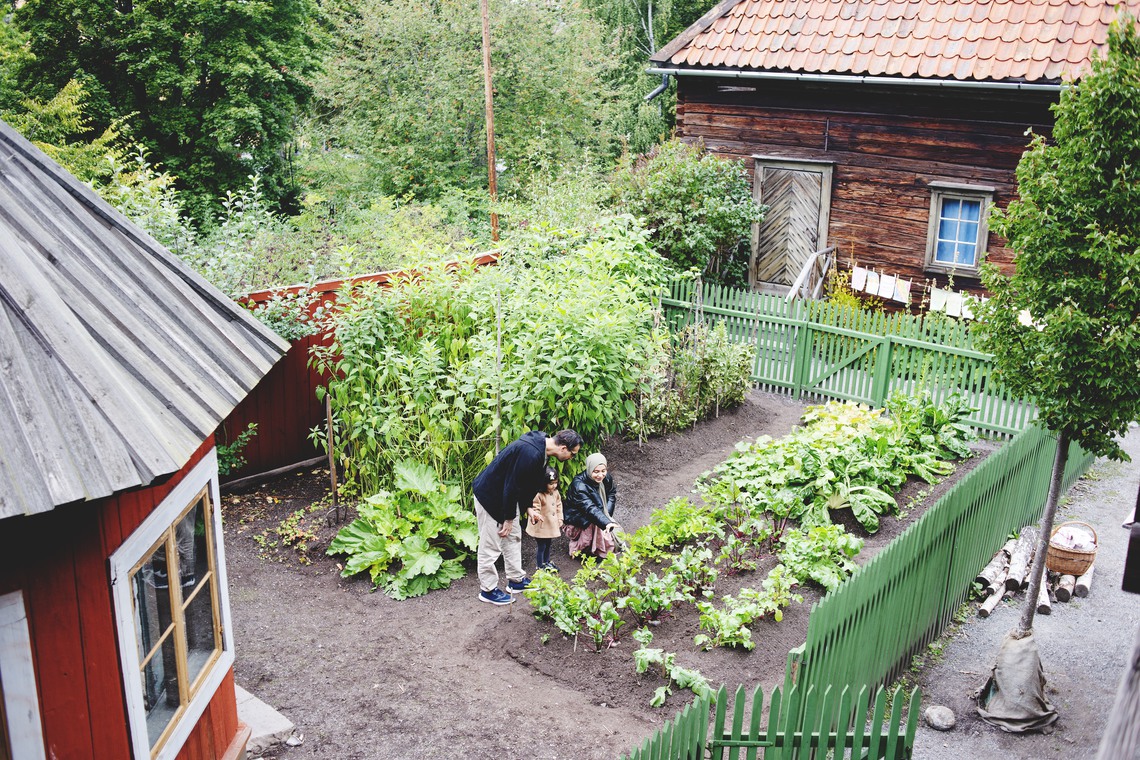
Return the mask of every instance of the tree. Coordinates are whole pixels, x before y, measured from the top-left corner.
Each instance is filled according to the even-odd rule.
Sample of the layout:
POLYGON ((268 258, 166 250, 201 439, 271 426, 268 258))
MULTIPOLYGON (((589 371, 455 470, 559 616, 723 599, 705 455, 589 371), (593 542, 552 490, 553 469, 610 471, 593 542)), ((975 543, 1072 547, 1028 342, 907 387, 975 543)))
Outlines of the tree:
MULTIPOLYGON (((483 188, 487 179, 480 47, 481 22, 477 4, 471 0, 440 0, 418 3, 368 0, 329 6, 335 44, 315 85, 319 105, 308 162, 318 185, 337 185, 344 192, 434 198, 448 187, 483 188)), ((499 180, 501 192, 519 191, 531 175, 547 175, 562 166, 589 162, 589 155, 616 154, 615 142, 605 127, 616 96, 604 83, 606 74, 617 65, 614 50, 604 42, 600 26, 575 3, 551 3, 535 0, 491 3, 492 51, 497 155, 506 168, 499 180)))
POLYGON ((679 271, 697 267, 710 280, 732 285, 741 285, 747 277, 747 247, 752 225, 762 220, 765 208, 755 202, 747 174, 738 161, 720 158, 704 152, 703 146, 672 140, 658 146, 645 157, 629 158, 614 175, 612 189, 615 203, 619 209, 644 220, 656 247, 679 271))
POLYGON ((316 66, 314 27, 318 11, 314 0, 28 0, 14 11, 14 24, 28 35, 30 57, 23 62, 19 78, 26 94, 45 102, 74 78, 88 92, 88 113, 95 134, 128 116, 137 136, 189 192, 188 206, 202 219, 215 199, 248 183, 248 175, 262 173, 269 196, 279 200, 288 194, 290 181, 285 150, 292 136, 296 115, 311 93, 306 78, 316 66))
POLYGON ((1051 141, 1037 135, 1017 166, 1018 198, 996 215, 992 226, 1016 253, 1014 274, 1007 276, 987 265, 983 280, 993 296, 979 311, 983 346, 994 354, 996 370, 1013 392, 1035 400, 1042 425, 1057 434, 1058 446, 1041 527, 1041 540, 1031 573, 1026 605, 1013 638, 1025 638, 1030 632, 1070 441, 1095 454, 1118 460, 1129 459, 1116 440, 1140 414, 1140 41, 1132 17, 1122 16, 1110 30, 1106 55, 1093 61, 1090 73, 1060 94, 1051 141))

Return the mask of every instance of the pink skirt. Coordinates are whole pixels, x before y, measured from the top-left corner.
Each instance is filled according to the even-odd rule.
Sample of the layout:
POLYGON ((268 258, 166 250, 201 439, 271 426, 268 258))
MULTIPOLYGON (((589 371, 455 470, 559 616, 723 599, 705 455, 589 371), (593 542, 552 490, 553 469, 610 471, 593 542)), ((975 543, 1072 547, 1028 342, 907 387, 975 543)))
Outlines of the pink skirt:
POLYGON ((569 540, 569 553, 573 556, 579 554, 589 554, 602 558, 613 552, 616 546, 616 541, 611 533, 594 525, 590 525, 584 529, 573 525, 565 524, 563 528, 563 533, 569 540))

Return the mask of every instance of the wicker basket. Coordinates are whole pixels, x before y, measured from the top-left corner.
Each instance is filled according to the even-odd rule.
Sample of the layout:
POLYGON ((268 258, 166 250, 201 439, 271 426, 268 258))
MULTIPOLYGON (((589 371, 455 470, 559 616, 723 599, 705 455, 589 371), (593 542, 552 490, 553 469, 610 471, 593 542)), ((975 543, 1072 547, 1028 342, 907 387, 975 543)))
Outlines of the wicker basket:
POLYGON ((1098 539, 1095 529, 1087 523, 1078 521, 1067 521, 1053 530, 1048 546, 1045 563, 1049 570, 1060 574, 1077 576, 1084 575, 1093 564, 1096 554, 1096 549, 1086 551, 1076 550, 1055 545, 1052 538, 1063 527, 1067 525, 1080 526, 1087 529, 1092 534, 1094 545, 1098 545, 1098 539))

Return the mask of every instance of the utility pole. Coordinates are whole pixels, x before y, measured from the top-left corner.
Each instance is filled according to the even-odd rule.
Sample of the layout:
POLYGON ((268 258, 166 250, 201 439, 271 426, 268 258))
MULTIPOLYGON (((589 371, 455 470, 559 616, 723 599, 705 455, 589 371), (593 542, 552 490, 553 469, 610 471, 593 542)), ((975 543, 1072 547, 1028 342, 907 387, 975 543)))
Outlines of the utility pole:
POLYGON ((492 206, 491 217, 492 240, 497 242, 499 238, 499 229, 497 212, 493 210, 497 197, 497 178, 494 138, 493 98, 490 47, 489 0, 481 0, 482 32, 482 47, 485 93, 485 117, 487 141, 487 158, 489 182, 489 192, 492 206))

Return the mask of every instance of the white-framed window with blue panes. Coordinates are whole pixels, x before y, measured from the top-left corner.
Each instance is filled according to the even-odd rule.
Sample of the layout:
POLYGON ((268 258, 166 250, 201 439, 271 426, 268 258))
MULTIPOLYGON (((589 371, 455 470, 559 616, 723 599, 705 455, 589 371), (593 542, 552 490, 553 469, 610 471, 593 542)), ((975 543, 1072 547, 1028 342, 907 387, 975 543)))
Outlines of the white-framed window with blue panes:
POLYGON ((994 191, 992 187, 936 182, 930 184, 931 201, 926 258, 926 269, 949 273, 976 274, 986 252, 988 239, 988 214, 994 191))

